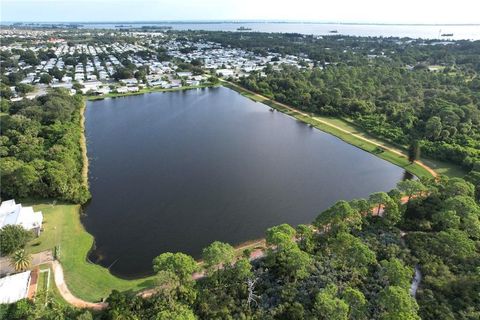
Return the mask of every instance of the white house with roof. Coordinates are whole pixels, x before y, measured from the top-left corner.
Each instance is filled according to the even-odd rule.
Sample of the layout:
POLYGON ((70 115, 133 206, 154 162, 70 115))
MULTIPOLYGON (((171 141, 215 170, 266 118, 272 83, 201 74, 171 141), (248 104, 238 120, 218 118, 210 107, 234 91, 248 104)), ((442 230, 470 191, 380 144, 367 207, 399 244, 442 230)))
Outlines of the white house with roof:
POLYGON ((131 78, 129 79, 120 79, 120 82, 125 85, 129 86, 136 85, 138 84, 138 80, 135 78, 131 78))
POLYGON ((34 231, 38 237, 42 226, 43 218, 42 212, 34 212, 33 207, 24 207, 20 204, 16 204, 14 199, 11 200, 3 201, 0 206, 0 229, 7 225, 20 225, 25 229, 34 231))
POLYGON ((31 272, 29 271, 16 274, 2 278, 0 278, 0 304, 8 304, 16 302, 22 299, 27 298, 30 284, 31 276, 31 272))

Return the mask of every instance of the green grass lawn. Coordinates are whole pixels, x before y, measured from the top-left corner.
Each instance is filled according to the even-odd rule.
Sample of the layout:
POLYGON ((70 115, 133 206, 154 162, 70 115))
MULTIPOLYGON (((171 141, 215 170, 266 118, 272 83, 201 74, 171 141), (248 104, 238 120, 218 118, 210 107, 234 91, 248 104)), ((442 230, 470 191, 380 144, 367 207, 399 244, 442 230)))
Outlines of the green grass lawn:
MULTIPOLYGON (((32 205, 35 211, 42 211, 44 217, 43 230, 40 236, 29 243, 26 250, 31 253, 36 253, 59 246, 59 258, 65 274, 65 280, 69 289, 74 295, 87 301, 96 302, 108 296, 113 289, 121 291, 139 291, 153 286, 153 277, 130 280, 125 280, 114 276, 105 268, 87 261, 86 256, 93 243, 93 236, 86 232, 80 220, 80 206, 71 204, 55 204, 46 201, 40 202, 23 202, 24 205, 32 205)), ((65 303, 54 285, 52 272, 49 294, 53 294, 55 300, 65 303)), ((244 245, 236 251, 240 256, 245 249, 253 249, 258 247, 258 240, 244 245)), ((49 265, 41 265, 40 269, 46 269, 49 265)))
MULTIPOLYGON (((254 101, 263 103, 273 108, 304 122, 309 124, 318 129, 331 134, 343 140, 348 143, 374 154, 379 157, 403 168, 413 174, 419 177, 431 177, 430 173, 422 167, 416 164, 411 164, 406 157, 402 157, 395 153, 387 150, 382 151, 374 144, 358 138, 321 122, 317 121, 311 117, 303 115, 293 110, 284 107, 267 98, 257 96, 239 87, 227 82, 221 83, 226 87, 236 91, 248 98, 254 101)), ((331 117, 314 115, 314 117, 332 124, 357 135, 401 152, 406 153, 405 146, 399 146, 369 134, 361 128, 357 126, 351 121, 335 117, 331 117)), ((454 164, 436 160, 421 158, 422 161, 440 174, 444 174, 451 177, 463 177, 466 173, 462 168, 454 164)))
POLYGON ((60 252, 59 259, 64 270, 66 283, 71 292, 76 296, 85 300, 95 302, 108 296, 112 289, 116 289, 122 291, 137 291, 152 286, 152 278, 146 278, 134 280, 126 280, 115 277, 105 268, 98 265, 87 262, 86 257, 93 243, 93 236, 87 233, 80 221, 80 205, 60 204, 53 205, 47 202, 38 202, 36 203, 30 203, 36 211, 41 210, 44 216, 44 230, 39 238, 32 241, 27 248, 29 252, 33 253, 48 249, 53 249, 56 245, 60 245, 60 252))
MULTIPOLYGON (((47 291, 51 288, 49 286, 47 289, 48 279, 48 273, 46 272, 41 272, 39 275, 38 281, 37 284, 37 292, 46 291, 47 291)), ((48 268, 41 268, 41 270, 45 270, 48 268)))
POLYGON ((445 175, 449 177, 463 177, 468 173, 464 169, 459 166, 452 163, 443 161, 426 158, 422 157, 421 160, 427 165, 433 169, 440 174, 445 175))

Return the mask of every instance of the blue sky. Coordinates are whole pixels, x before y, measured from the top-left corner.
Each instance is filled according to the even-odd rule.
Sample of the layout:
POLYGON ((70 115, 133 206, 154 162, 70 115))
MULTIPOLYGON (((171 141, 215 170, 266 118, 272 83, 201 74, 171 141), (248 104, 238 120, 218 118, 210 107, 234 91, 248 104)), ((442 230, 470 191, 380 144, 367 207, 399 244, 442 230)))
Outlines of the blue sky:
POLYGON ((333 22, 366 22, 389 23, 480 23, 480 0, 327 0, 288 0, 168 0, 1 0, 1 21, 30 21, 34 22, 45 21, 146 21, 177 20, 295 20, 333 22))

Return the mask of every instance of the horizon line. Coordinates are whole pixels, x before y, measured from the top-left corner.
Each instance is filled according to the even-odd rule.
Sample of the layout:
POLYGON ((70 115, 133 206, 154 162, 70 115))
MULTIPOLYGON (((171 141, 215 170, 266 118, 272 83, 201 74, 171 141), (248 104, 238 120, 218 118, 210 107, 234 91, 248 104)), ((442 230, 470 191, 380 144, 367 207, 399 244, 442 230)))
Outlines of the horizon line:
POLYGON ((316 24, 333 24, 356 25, 394 25, 417 26, 480 26, 480 22, 476 23, 405 23, 377 22, 363 22, 359 21, 355 22, 349 21, 319 21, 311 20, 267 19, 214 19, 216 20, 208 19, 209 20, 201 19, 174 19, 170 20, 110 20, 88 21, 39 21, 16 20, 6 21, 1 21, 0 24, 13 23, 46 24, 81 24, 79 23, 88 24, 108 24, 112 23, 151 24, 158 24, 162 23, 167 24, 174 24, 178 23, 189 24, 199 23, 206 24, 211 23, 215 24, 228 23, 293 23, 316 24))

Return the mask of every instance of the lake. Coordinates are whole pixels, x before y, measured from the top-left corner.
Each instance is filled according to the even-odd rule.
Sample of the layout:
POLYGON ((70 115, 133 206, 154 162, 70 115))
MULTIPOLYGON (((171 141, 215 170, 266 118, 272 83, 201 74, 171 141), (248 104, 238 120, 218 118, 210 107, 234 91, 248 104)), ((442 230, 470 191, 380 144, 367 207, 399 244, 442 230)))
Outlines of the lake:
POLYGON ((215 240, 227 242, 233 245, 262 237, 268 227, 284 223, 295 225, 310 222, 322 211, 338 200, 366 197, 372 192, 391 190, 404 176, 404 170, 318 130, 251 100, 226 87, 149 94, 89 102, 85 113, 88 155, 90 160, 89 177, 92 199, 86 207, 82 221, 87 230, 95 237, 95 246, 88 259, 110 268, 112 273, 125 278, 143 276, 151 273, 151 260, 163 252, 183 252, 198 258, 203 248, 215 240))

